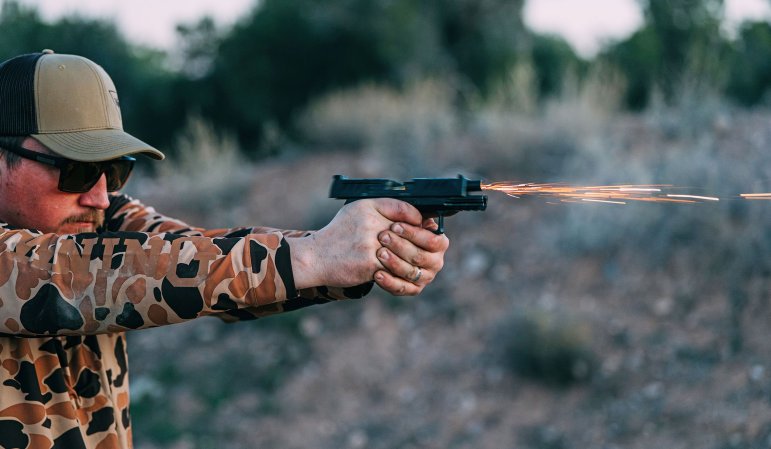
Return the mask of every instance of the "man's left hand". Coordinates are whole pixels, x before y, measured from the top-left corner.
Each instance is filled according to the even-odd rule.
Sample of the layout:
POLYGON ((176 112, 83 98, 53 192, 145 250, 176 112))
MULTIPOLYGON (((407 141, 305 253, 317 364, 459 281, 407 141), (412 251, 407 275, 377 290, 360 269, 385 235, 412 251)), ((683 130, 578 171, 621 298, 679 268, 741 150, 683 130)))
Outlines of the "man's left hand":
POLYGON ((419 295, 425 287, 434 280, 438 272, 442 269, 444 261, 444 255, 449 245, 449 239, 443 234, 438 235, 431 232, 439 228, 433 219, 425 219, 420 227, 401 222, 393 223, 389 229, 380 233, 378 238, 383 247, 377 250, 377 256, 379 260, 386 269, 377 271, 374 277, 375 281, 379 286, 393 295, 402 296, 419 295))

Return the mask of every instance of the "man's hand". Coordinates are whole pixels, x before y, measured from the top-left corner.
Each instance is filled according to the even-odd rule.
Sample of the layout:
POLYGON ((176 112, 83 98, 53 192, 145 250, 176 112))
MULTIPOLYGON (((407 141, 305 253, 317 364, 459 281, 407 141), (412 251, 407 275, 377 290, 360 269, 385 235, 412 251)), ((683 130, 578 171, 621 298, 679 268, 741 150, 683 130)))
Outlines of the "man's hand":
POLYGON ((408 223, 397 222, 391 225, 389 229, 380 233, 378 238, 383 247, 377 251, 377 255, 385 269, 376 271, 374 278, 376 283, 385 290, 394 295, 419 295, 425 286, 432 282, 443 266, 445 253, 449 245, 449 240, 444 234, 438 235, 431 232, 439 228, 433 219, 425 219, 418 227, 408 223))
POLYGON ((433 220, 423 220, 417 209, 407 203, 391 199, 374 199, 357 201, 343 207, 327 226, 308 237, 288 239, 291 249, 294 279, 297 289, 320 286, 350 287, 373 280, 385 290, 394 295, 417 295, 432 281, 443 266, 443 258, 449 244, 447 237, 430 232, 437 227, 433 220))

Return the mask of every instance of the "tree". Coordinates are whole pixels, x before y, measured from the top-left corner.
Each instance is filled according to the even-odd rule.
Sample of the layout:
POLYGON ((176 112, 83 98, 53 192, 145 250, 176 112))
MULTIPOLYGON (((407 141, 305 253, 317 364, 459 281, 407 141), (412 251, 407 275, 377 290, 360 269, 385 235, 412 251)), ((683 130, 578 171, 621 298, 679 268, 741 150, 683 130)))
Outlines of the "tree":
POLYGON ((170 144, 176 131, 181 127, 185 117, 175 109, 174 87, 178 75, 165 69, 165 55, 160 52, 132 45, 124 39, 112 22, 73 16, 65 17, 51 23, 44 22, 34 8, 25 6, 14 0, 5 0, 0 7, 0 27, 3 31, 3 37, 0 41, 0 60, 4 60, 19 54, 38 52, 48 47, 58 53, 77 54, 90 59, 103 66, 110 75, 119 91, 124 127, 138 137, 162 147, 170 144))
POLYGON ((728 95, 744 105, 751 106, 767 100, 768 90, 771 85, 771 25, 767 22, 748 22, 742 25, 735 43, 729 66, 729 79, 726 89, 728 95))
POLYGON ((531 58, 536 77, 539 97, 543 98, 560 93, 565 76, 569 73, 579 75, 586 64, 576 54, 568 43, 562 37, 551 35, 536 35, 531 36, 531 58))
POLYGON ((201 80, 210 88, 211 96, 202 99, 201 108, 204 116, 212 118, 218 125, 235 131, 243 144, 256 151, 264 128, 273 124, 291 133, 293 118, 315 97, 335 89, 353 86, 369 80, 400 86, 415 78, 438 77, 459 80, 458 84, 484 93, 492 81, 505 75, 512 64, 522 43, 516 37, 522 33, 521 12, 523 0, 433 0, 422 2, 407 0, 332 0, 321 4, 311 0, 264 0, 222 40, 209 75, 201 80))
POLYGON ((638 0, 644 12, 645 23, 643 27, 627 39, 609 48, 603 56, 618 66, 628 79, 627 104, 634 108, 644 108, 654 87, 659 89, 667 101, 676 101, 683 86, 695 80, 699 84, 709 83, 712 88, 719 89, 722 80, 721 65, 727 53, 727 42, 721 31, 724 7, 723 0, 638 0))

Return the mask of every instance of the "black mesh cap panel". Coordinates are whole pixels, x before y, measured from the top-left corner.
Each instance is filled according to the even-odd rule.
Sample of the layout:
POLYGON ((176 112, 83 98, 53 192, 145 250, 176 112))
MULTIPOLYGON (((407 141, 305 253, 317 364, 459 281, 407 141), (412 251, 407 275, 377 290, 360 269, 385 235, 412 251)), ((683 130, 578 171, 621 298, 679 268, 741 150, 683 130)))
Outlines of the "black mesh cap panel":
POLYGON ((38 132, 38 127, 35 106, 34 80, 36 64, 42 53, 35 53, 15 57, 0 64, 0 135, 12 136, 19 135, 28 135, 38 132))

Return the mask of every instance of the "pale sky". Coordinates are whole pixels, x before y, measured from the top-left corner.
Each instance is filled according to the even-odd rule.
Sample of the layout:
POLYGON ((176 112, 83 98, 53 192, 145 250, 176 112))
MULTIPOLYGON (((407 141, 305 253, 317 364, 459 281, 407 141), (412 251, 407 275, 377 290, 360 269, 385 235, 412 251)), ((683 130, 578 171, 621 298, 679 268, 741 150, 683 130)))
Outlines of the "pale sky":
MULTIPOLYGON (((524 13, 525 22, 535 31, 553 33, 561 35, 572 44, 581 55, 590 56, 596 53, 602 43, 607 40, 617 40, 629 35, 642 24, 642 16, 636 0, 527 0, 524 13)), ((725 0, 727 27, 730 33, 742 20, 749 18, 771 18, 771 2, 767 0, 725 0)))
MULTIPOLYGON (((68 13, 77 12, 85 16, 113 18, 120 28, 129 39, 135 42, 166 49, 172 48, 175 43, 175 25, 180 22, 189 23, 206 14, 211 15, 220 24, 226 26, 231 24, 252 7, 256 0, 44 0, 22 0, 23 3, 37 5, 43 17, 52 20, 68 13)), ((604 41, 621 39, 631 33, 641 24, 642 20, 636 0, 527 0, 524 13, 526 22, 534 31, 555 33, 564 36, 583 56, 592 56, 604 41)), ((726 0, 726 12, 730 28, 746 18, 771 18, 771 3, 767 0, 726 0)))

